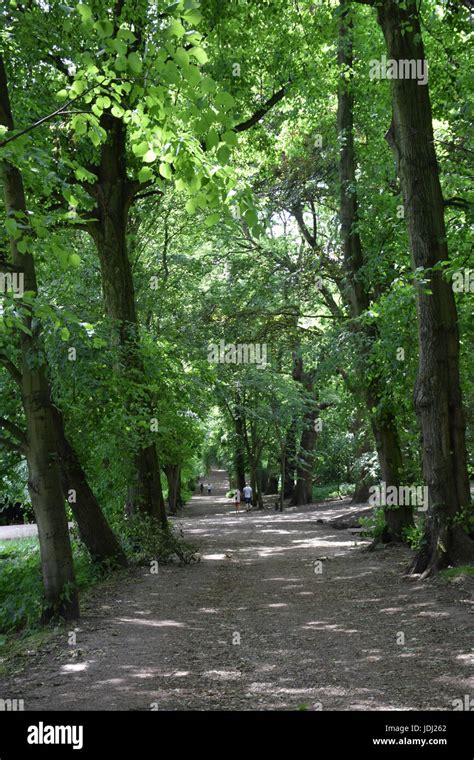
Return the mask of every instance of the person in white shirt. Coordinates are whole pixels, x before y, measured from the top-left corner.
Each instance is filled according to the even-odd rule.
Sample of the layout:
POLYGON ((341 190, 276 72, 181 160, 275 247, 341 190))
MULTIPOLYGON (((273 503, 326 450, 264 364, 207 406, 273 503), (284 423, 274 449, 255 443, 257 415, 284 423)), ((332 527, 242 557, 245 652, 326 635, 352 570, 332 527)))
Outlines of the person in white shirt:
POLYGON ((247 506, 245 511, 249 511, 251 510, 252 502, 252 490, 251 486, 247 483, 243 489, 244 498, 247 506))
POLYGON ((234 495, 234 501, 237 513, 240 509, 241 497, 241 493, 239 488, 237 488, 234 495))

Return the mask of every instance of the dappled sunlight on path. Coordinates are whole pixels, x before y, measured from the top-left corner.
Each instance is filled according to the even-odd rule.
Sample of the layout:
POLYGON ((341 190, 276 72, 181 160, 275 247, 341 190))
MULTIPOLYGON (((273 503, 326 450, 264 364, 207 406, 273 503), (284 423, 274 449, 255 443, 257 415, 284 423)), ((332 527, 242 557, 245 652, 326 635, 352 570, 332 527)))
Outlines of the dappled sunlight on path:
POLYGON ((472 647, 467 600, 455 599, 453 588, 439 583, 422 583, 404 578, 401 572, 408 559, 406 548, 384 549, 369 553, 360 551, 362 542, 347 531, 332 529, 326 521, 349 511, 347 502, 336 501, 278 513, 268 510, 236 513, 233 503, 225 497, 228 485, 223 471, 211 472, 212 496, 196 494, 175 521, 188 539, 198 543, 201 559, 197 565, 160 567, 157 576, 142 567, 123 583, 115 582, 95 591, 95 598, 77 626, 77 647, 60 646, 37 656, 32 664, 7 685, 11 692, 25 699, 25 709, 132 709, 136 710, 295 709, 304 704, 308 709, 452 709, 452 700, 471 692, 472 647))

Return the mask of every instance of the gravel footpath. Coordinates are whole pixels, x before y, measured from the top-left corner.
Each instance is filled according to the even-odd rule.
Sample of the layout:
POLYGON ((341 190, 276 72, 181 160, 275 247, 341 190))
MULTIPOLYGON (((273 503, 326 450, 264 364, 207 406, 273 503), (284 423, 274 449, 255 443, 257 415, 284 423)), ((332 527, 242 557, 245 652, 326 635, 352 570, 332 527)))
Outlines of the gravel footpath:
POLYGON ((272 710, 301 709, 346 710, 453 709, 452 701, 473 693, 472 580, 418 582, 401 574, 409 559, 409 551, 402 547, 363 552, 362 543, 345 530, 336 530, 324 522, 350 511, 347 502, 338 501, 279 512, 270 511, 235 514, 233 506, 226 498, 222 472, 212 472, 213 495, 193 497, 179 521, 187 538, 198 543, 202 562, 183 567, 163 566, 156 575, 143 567, 93 590, 89 595, 76 630, 76 645, 69 645, 65 631, 16 666, 16 671, 0 683, 0 696, 25 699, 25 710, 272 710))

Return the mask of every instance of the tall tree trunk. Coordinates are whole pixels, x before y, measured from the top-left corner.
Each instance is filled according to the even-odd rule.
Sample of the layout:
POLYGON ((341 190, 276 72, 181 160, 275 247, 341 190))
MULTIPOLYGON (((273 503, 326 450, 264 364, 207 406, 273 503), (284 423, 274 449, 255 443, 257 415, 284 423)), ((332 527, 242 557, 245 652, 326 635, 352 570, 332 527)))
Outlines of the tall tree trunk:
POLYGON ((242 491, 245 485, 245 459, 244 436, 242 417, 237 413, 234 419, 235 425, 236 436, 234 452, 234 460, 235 474, 239 490, 242 491))
MULTIPOLYGON (((316 408, 309 408, 304 412, 303 426, 299 448, 296 453, 296 484, 291 502, 294 507, 309 503, 312 498, 312 485, 314 450, 316 441, 316 433, 314 425, 317 414, 316 408)), ((300 383, 308 395, 312 395, 314 382, 312 374, 304 371, 302 358, 294 353, 292 375, 294 380, 300 383)))
POLYGON ((286 462, 284 488, 284 498, 290 499, 293 497, 295 488, 295 475, 298 444, 299 444, 297 431, 298 427, 298 422, 297 418, 294 418, 287 433, 286 447, 286 462))
MULTIPOLYGON (((79 615, 79 605, 74 573, 73 561, 64 501, 49 383, 40 347, 40 335, 38 329, 33 327, 31 317, 26 315, 23 319, 25 328, 33 334, 27 334, 22 331, 20 341, 22 361, 21 392, 27 431, 27 445, 28 487, 38 528, 45 599, 43 613, 43 621, 58 615, 71 620, 79 615)), ((9 219, 15 219, 16 212, 20 214, 24 226, 28 217, 22 176, 17 168, 6 162, 2 162, 1 166, 6 212, 9 219)), ((20 253, 15 238, 9 237, 13 266, 23 273, 25 291, 38 292, 34 260, 30 253, 20 253)), ((14 127, 8 92, 7 78, 3 60, 0 55, 0 123, 11 131, 14 127)))
MULTIPOLYGON (((341 0, 340 32, 338 50, 338 62, 340 69, 338 100, 337 126, 340 145, 339 173, 340 183, 340 221, 344 252, 344 264, 347 280, 346 298, 353 316, 357 318, 370 307, 370 298, 361 270, 365 263, 361 240, 358 230, 359 223, 355 163, 353 111, 354 100, 350 81, 346 78, 352 69, 353 62, 351 13, 347 0, 341 0)), ((382 401, 385 389, 384 379, 377 374, 373 374, 365 390, 366 402, 376 443, 382 478, 387 486, 399 486, 402 463, 402 456, 397 432, 395 415, 383 406, 382 401)), ((384 540, 401 541, 404 528, 413 525, 412 511, 404 507, 384 509, 385 521, 384 540)), ((377 329, 370 325, 362 329, 367 340, 368 347, 364 352, 367 358, 377 337, 377 329)))
POLYGON ((103 513, 97 500, 88 482, 76 452, 69 442, 65 433, 63 415, 53 404, 52 412, 56 430, 61 466, 62 485, 65 498, 67 499, 77 523, 81 539, 88 550, 93 561, 104 563, 110 561, 114 561, 123 566, 127 565, 126 556, 103 513), (70 490, 76 492, 69 499, 70 490))
POLYGON ((175 514, 178 510, 178 504, 177 500, 178 496, 178 482, 180 475, 180 469, 179 465, 167 465, 165 468, 168 486, 168 498, 169 510, 171 514, 175 514))
MULTIPOLYGON (((96 170, 98 177, 97 183, 86 187, 96 202, 96 221, 89 223, 89 230, 96 244, 99 257, 106 314, 113 323, 116 333, 117 342, 122 352, 121 358, 127 380, 132 388, 135 381, 144 381, 145 373, 141 352, 132 272, 128 254, 126 235, 129 209, 137 185, 128 179, 126 171, 126 129, 122 121, 108 114, 103 114, 101 123, 107 133, 107 142, 102 146, 100 163, 96 170)), ((157 518, 165 528, 167 521, 162 490, 160 468, 155 445, 151 444, 138 448, 133 457, 133 478, 129 491, 129 508, 131 512, 137 510, 157 518)))
MULTIPOLYGON (((446 565, 471 560, 474 555, 474 542, 459 528, 453 526, 453 518, 470 503, 465 437, 465 424, 459 370, 459 337, 456 306, 452 287, 443 276, 441 268, 433 270, 436 265, 448 259, 443 201, 433 135, 431 106, 428 84, 421 84, 415 79, 393 79, 392 84, 392 122, 386 136, 394 154, 404 199, 405 216, 414 271, 420 268, 428 282, 417 286, 417 304, 419 347, 419 365, 415 393, 415 405, 423 436, 423 470, 429 493, 429 507, 426 524, 425 546, 416 558, 414 570, 428 574, 446 565)), ((407 0, 404 8, 393 0, 383 0, 378 9, 378 20, 384 34, 389 58, 396 60, 426 61, 417 7, 415 0, 407 0)))

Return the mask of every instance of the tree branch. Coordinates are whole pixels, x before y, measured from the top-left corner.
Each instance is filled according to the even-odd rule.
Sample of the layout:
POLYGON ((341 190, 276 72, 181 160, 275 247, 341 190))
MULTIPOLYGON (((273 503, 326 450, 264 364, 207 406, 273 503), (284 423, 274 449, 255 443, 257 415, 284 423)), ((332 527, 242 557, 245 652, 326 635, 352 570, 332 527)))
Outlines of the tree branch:
POLYGON ((22 379, 22 375, 20 371, 13 363, 5 354, 0 353, 0 362, 7 370, 11 376, 18 385, 21 385, 22 379))
POLYGON ((24 454, 23 447, 15 443, 11 440, 0 434, 0 446, 10 450, 18 454, 24 454))
POLYGON ((285 85, 280 90, 273 94, 271 98, 265 102, 263 106, 259 109, 248 119, 234 126, 233 130, 236 132, 242 132, 248 130, 260 121, 271 109, 275 104, 282 100, 286 93, 287 85, 285 85))
POLYGON ((11 434, 19 443, 23 451, 27 449, 27 438, 25 432, 19 428, 16 424, 6 419, 7 418, 0 417, 0 428, 2 428, 11 434))

